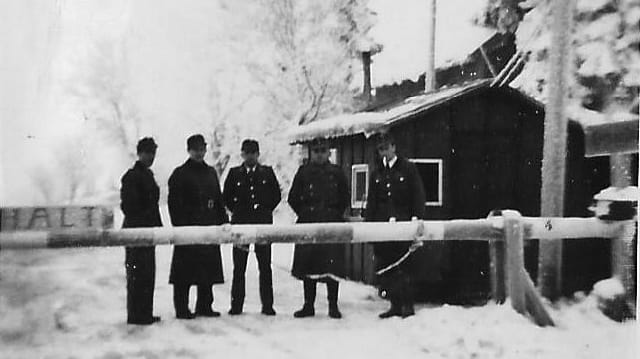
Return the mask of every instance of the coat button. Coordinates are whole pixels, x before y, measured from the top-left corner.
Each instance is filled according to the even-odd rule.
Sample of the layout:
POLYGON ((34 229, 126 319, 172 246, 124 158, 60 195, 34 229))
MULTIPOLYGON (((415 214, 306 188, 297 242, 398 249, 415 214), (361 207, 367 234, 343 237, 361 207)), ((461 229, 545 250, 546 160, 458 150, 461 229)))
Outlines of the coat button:
POLYGON ((237 184, 237 186, 240 186, 241 184, 242 183, 238 181, 237 184))
POLYGON ((254 190, 254 186, 250 186, 250 190, 253 191, 254 190))
POLYGON ((238 198, 236 197, 234 197, 233 200, 234 202, 238 202, 238 198))
POLYGON ((255 199, 255 195, 253 194, 251 194, 251 198, 254 199, 255 199))
POLYGON ((391 186, 390 182, 389 184, 388 182, 386 185, 387 188, 390 188, 391 186))
POLYGON ((391 197, 391 192, 387 192, 387 196, 390 197, 391 197))

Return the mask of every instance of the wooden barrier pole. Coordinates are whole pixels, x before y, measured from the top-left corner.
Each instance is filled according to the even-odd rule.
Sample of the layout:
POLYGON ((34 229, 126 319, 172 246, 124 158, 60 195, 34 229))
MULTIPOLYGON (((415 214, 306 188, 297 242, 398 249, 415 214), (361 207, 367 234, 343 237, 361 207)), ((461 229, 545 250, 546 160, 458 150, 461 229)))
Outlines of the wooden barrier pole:
POLYGON ((414 241, 418 236, 423 240, 499 240, 502 236, 502 230, 493 227, 491 222, 484 219, 474 220, 386 222, 348 223, 321 223, 274 225, 236 225, 136 228, 102 230, 98 229, 73 229, 46 231, 0 232, 0 248, 6 249, 123 246, 131 246, 203 244, 296 243, 359 243, 389 241, 414 241), (424 232, 419 234, 419 228, 424 222, 424 232))
POLYGON ((526 313, 526 308, 525 287, 521 273, 522 268, 524 268, 524 259, 523 244, 524 234, 522 218, 519 212, 511 210, 505 210, 502 212, 504 220, 504 228, 507 263, 507 290, 512 306, 517 312, 522 314, 526 313))
MULTIPOLYGON (((261 243, 359 243, 389 241, 411 241, 415 239, 419 222, 372 222, 354 223, 323 223, 272 225, 240 225, 168 227, 115 229, 60 229, 33 231, 0 232, 0 248, 7 249, 118 246, 141 246, 175 244, 214 244, 233 243, 238 244, 261 243)), ((540 239, 541 241, 556 238, 615 238, 624 225, 621 221, 602 221, 596 218, 543 218, 521 217, 524 224, 524 239, 540 239)), ((424 232, 422 240, 466 240, 499 241, 503 240, 503 229, 495 227, 496 219, 433 221, 424 221, 424 232)))

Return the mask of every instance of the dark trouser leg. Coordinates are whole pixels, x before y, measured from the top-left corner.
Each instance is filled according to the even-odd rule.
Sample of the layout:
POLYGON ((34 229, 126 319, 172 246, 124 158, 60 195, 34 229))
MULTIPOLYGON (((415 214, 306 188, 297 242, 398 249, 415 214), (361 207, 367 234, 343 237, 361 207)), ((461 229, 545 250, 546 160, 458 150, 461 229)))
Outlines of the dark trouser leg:
POLYGON ((126 258, 125 262, 127 282, 127 321, 130 323, 138 323, 149 322, 153 315, 153 298, 155 282, 155 247, 148 247, 146 248, 125 248, 126 258))
POLYGON ((176 315, 178 317, 184 316, 190 313, 189 308, 189 293, 190 285, 186 284, 174 284, 173 289, 173 298, 176 315))
POLYGON ((330 307, 333 306, 337 307, 339 285, 338 281, 332 279, 328 279, 327 282, 327 296, 328 302, 330 307))
POLYGON ((271 265, 271 247, 270 243, 265 245, 255 245, 255 250, 259 271, 259 278, 260 296, 263 308, 272 308, 273 304, 272 272, 271 265))
POLYGON ((247 261, 249 246, 245 245, 239 248, 235 246, 233 248, 233 263, 234 267, 233 272, 233 276, 231 292, 231 308, 241 311, 242 309, 245 297, 245 276, 247 261))
POLYGON ((304 301, 305 301, 304 305, 313 308, 314 306, 316 295, 316 286, 317 282, 316 280, 308 279, 303 279, 304 301))
POLYGON ((212 309, 211 306, 213 302, 213 290, 212 285, 202 285, 198 284, 197 287, 196 313, 204 313, 211 312, 212 309))

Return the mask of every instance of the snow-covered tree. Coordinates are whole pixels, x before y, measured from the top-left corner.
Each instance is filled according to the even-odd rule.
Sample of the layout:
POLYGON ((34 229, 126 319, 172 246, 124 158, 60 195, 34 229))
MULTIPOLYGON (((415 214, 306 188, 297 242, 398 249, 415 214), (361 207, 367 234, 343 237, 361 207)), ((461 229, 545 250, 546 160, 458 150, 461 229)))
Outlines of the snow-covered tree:
POLYGON ((247 64, 257 83, 271 100, 278 115, 292 124, 307 123, 334 113, 352 110, 354 93, 352 86, 354 67, 360 67, 356 50, 362 31, 357 22, 366 12, 363 3, 349 0, 311 1, 277 0, 275 1, 261 1, 257 9, 258 14, 256 29, 260 35, 247 64))
POLYGON ((83 115, 85 120, 94 122, 102 132, 118 145, 129 160, 135 159, 135 146, 140 134, 141 121, 134 98, 130 92, 130 76, 127 64, 127 55, 123 42, 103 40, 96 42, 86 64, 86 71, 80 71, 72 82, 71 91, 77 96, 83 110, 83 115))
POLYGON ((515 33, 520 22, 524 14, 524 10, 519 6, 524 0, 488 0, 485 10, 478 16, 477 21, 480 25, 496 28, 500 33, 515 33))
MULTIPOLYGON (((572 33, 573 65, 570 96, 574 109, 584 109, 603 112, 615 101, 619 111, 638 113, 638 92, 640 85, 640 0, 577 0, 574 18, 574 28, 572 33)), ((528 11, 521 22, 516 34, 518 48, 528 54, 522 73, 516 78, 512 85, 542 101, 546 101, 548 80, 551 75, 548 70, 550 42, 551 38, 547 30, 550 25, 550 0, 528 0, 521 5, 528 11)))
MULTIPOLYGON (((372 13, 368 10, 366 1, 344 0, 315 1, 310 0, 263 0, 256 2, 223 1, 222 6, 227 9, 230 16, 227 22, 236 30, 231 35, 229 48, 237 54, 250 78, 253 105, 259 104, 263 110, 252 122, 251 128, 240 131, 227 131, 227 133, 243 133, 261 140, 262 160, 274 166, 281 179, 282 186, 286 189, 298 163, 296 149, 290 146, 286 134, 291 127, 321 119, 334 114, 353 111, 357 106, 355 96, 359 90, 360 83, 354 84, 354 73, 361 71, 360 49, 366 41, 366 33, 371 26, 372 13)), ((227 122, 223 127, 238 126, 227 122)), ((234 153, 239 150, 234 146, 234 153)))

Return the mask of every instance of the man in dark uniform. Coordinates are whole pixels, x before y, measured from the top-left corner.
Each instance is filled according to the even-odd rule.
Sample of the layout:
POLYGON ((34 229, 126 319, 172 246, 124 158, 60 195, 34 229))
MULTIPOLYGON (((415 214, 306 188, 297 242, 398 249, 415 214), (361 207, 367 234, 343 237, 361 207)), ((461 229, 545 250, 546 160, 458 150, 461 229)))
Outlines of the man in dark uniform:
MULTIPOLYGON (((187 149, 190 157, 184 164, 175 169, 169 179, 168 206, 173 226, 197 226, 219 225, 228 222, 217 174, 214 168, 204 163, 204 156, 206 152, 206 144, 203 136, 198 134, 187 138, 187 149)), ((172 259, 169 282, 174 285, 174 305, 177 319, 192 319, 196 316, 217 317, 221 313, 212 310, 213 296, 212 284, 224 283, 221 254, 219 245, 184 245, 175 246, 172 259), (195 313, 189 311, 189 289, 191 285, 197 285, 197 297, 195 313)))
MULTIPOLYGON (((349 191, 346 178, 340 167, 329 162, 329 150, 327 144, 321 141, 315 141, 310 144, 310 162, 300 167, 295 176, 288 197, 288 202, 298 217, 297 223, 327 222, 343 222, 344 213, 350 202, 349 191)), ((345 244, 295 244, 292 275, 303 281, 304 295, 304 306, 293 315, 297 318, 315 316, 314 304, 316 293, 316 283, 321 280, 327 284, 327 294, 329 305, 329 315, 332 319, 342 317, 337 305, 339 284, 336 278, 344 278, 346 271, 344 258, 345 244)))
MULTIPOLYGON (((162 227, 158 204, 159 196, 159 188, 150 169, 155 159, 157 146, 153 138, 145 137, 139 141, 136 148, 138 159, 132 168, 125 173, 121 180, 121 208, 124 214, 123 228, 148 227, 162 227)), ((155 246, 146 246, 144 247, 125 247, 125 261, 127 284, 127 323, 132 324, 148 325, 159 321, 161 317, 153 316, 153 300, 155 280, 155 246)))
MULTIPOLYGON (((397 156, 395 142, 391 134, 381 134, 376 136, 376 148, 380 158, 371 174, 370 178, 365 219, 369 221, 408 221, 415 217, 419 219, 425 218, 425 195, 422 181, 415 165, 406 159, 397 156)), ((379 315, 382 319, 394 316, 408 317, 414 314, 412 283, 412 256, 409 256, 405 261, 390 269, 379 277, 379 282, 391 303, 391 309, 379 315)), ((374 244, 374 251, 378 270, 386 268, 401 258, 409 249, 411 242, 385 242, 374 244)))
MULTIPOLYGON (((232 168, 225 181, 223 194, 226 206, 232 214, 232 224, 273 224, 272 212, 280 201, 281 197, 280 187, 272 168, 258 163, 259 154, 259 143, 254 140, 248 139, 243 141, 241 148, 242 165, 232 168)), ((259 271, 260 296, 262 304, 261 313, 267 315, 276 315, 273 305, 272 275, 271 264, 271 244, 257 244, 254 245, 259 271)), ((229 311, 230 315, 242 314, 245 295, 245 274, 249 249, 249 245, 233 246, 233 258, 234 268, 231 292, 231 307, 229 311)))

